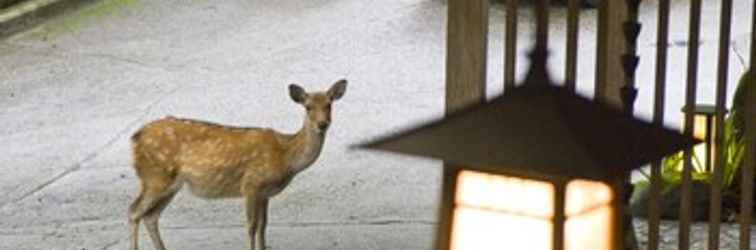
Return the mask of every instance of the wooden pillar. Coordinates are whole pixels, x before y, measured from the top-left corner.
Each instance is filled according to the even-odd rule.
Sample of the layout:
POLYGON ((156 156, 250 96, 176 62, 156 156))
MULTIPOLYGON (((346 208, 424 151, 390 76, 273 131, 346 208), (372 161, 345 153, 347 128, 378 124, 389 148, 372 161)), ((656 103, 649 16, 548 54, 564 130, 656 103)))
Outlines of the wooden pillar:
MULTIPOLYGON (((480 103, 485 101, 487 49, 488 19, 489 4, 488 0, 448 0, 448 7, 446 74, 446 87, 445 106, 447 115, 468 106, 480 103)), ((454 192, 456 185, 456 178, 458 170, 449 166, 445 166, 443 176, 442 199, 443 205, 439 214, 438 236, 435 249, 442 250, 449 250, 451 234, 450 230, 453 219, 453 210, 454 192)))
POLYGON ((622 62, 622 56, 626 50, 624 31, 623 24, 627 17, 627 4, 623 1, 601 1, 599 9, 599 15, 597 45, 595 99, 605 101, 618 108, 622 108, 623 104, 621 98, 621 88, 625 85, 624 72, 622 62))
MULTIPOLYGON (((715 131, 716 135, 714 143, 716 151, 714 157, 713 174, 711 178, 710 195, 708 250, 719 250, 722 203, 721 187, 723 167, 727 164, 724 155, 724 126, 717 126, 715 131)), ((731 24, 732 24, 732 0, 722 0, 720 22, 719 59, 717 72, 716 103, 716 109, 717 111, 715 116, 716 124, 724 124, 727 95, 727 83, 729 64, 731 24)), ((707 126, 707 130, 712 128, 711 123, 707 126)), ((707 144, 707 154, 711 145, 707 144)), ((710 137, 711 133, 707 131, 707 137, 710 137)), ((706 161, 712 158, 710 154, 706 161)))
MULTIPOLYGON (((742 173, 741 202, 741 212, 739 220, 740 224, 740 233, 739 237, 741 250, 751 249, 751 235, 753 219, 754 173, 756 170, 756 122, 749 117, 756 117, 756 89, 753 85, 746 88, 747 90, 744 108, 744 113, 747 118, 745 132, 746 150, 742 173)), ((753 68, 749 73, 754 74, 753 68)), ((750 81, 745 84, 754 84, 750 81)), ((755 79, 753 74, 751 79, 755 79)), ((752 63, 751 67, 755 66, 752 63)))
POLYGON ((740 93, 745 96, 743 103, 743 110, 745 119, 745 135, 746 149, 744 163, 742 171, 741 196, 740 231, 739 239, 740 241, 739 249, 744 250, 751 249, 751 225, 753 221, 753 210, 754 180, 756 168, 756 122, 752 119, 756 114, 756 87, 754 87, 754 79, 756 79, 756 17, 756 5, 753 6, 751 29, 751 42, 750 65, 747 74, 750 74, 749 80, 740 84, 748 84, 748 86, 740 86, 747 93, 740 93))
POLYGON ((473 104, 477 104, 484 100, 485 96, 488 23, 488 0, 448 0, 447 50, 446 65, 446 108, 447 114, 473 104))

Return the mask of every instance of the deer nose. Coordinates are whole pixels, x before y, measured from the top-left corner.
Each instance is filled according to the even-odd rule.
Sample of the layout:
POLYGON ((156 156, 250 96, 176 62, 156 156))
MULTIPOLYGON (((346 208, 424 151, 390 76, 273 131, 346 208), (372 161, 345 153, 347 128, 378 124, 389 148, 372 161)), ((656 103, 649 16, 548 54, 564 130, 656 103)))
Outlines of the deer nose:
POLYGON ((322 122, 318 123, 318 126, 320 130, 324 130, 328 128, 329 126, 329 122, 322 122))

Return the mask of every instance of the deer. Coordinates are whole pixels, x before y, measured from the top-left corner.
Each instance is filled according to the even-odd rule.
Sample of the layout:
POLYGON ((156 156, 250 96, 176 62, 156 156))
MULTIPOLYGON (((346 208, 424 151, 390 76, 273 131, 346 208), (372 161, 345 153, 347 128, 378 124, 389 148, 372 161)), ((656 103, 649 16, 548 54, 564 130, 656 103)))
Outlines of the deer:
POLYGON ((158 221, 161 214, 184 184, 188 185, 192 195, 207 199, 226 198, 243 198, 245 202, 247 229, 250 250, 265 250, 265 233, 267 222, 269 200, 286 188, 295 176, 309 167, 317 160, 323 148, 327 131, 331 122, 331 104, 345 95, 347 81, 343 79, 336 82, 326 91, 308 93, 305 89, 295 83, 288 86, 290 98, 306 109, 303 125, 295 134, 285 134, 270 128, 228 126, 210 122, 168 116, 145 124, 131 136, 133 166, 140 183, 139 194, 128 209, 128 218, 130 250, 138 250, 139 222, 144 224, 155 249, 164 250, 165 246, 158 229, 158 221))

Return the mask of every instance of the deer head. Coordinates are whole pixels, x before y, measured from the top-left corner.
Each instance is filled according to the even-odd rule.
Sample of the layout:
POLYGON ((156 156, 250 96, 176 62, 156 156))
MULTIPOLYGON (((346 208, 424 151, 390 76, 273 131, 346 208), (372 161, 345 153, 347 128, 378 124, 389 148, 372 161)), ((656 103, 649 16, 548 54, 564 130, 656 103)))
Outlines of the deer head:
POLYGON ((289 85, 290 96, 294 102, 301 104, 306 110, 305 129, 311 129, 320 133, 327 131, 331 121, 331 104, 342 97, 346 91, 347 81, 344 79, 335 82, 326 92, 318 92, 308 93, 301 87, 295 84, 289 85))

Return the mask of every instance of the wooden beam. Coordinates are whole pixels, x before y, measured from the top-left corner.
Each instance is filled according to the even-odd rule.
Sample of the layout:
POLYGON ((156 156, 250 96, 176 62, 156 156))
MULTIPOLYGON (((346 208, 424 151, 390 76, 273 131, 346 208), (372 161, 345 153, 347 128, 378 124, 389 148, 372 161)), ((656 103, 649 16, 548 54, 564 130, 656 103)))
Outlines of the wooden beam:
MULTIPOLYGON (((488 18, 489 4, 488 0, 448 0, 448 7, 446 77, 446 88, 445 105, 446 115, 465 107, 485 101, 487 53, 488 18)), ((452 166, 446 165, 443 172, 442 204, 439 216, 438 234, 435 249, 442 250, 449 250, 451 242, 451 229, 454 218, 454 194, 458 170, 452 166)))

